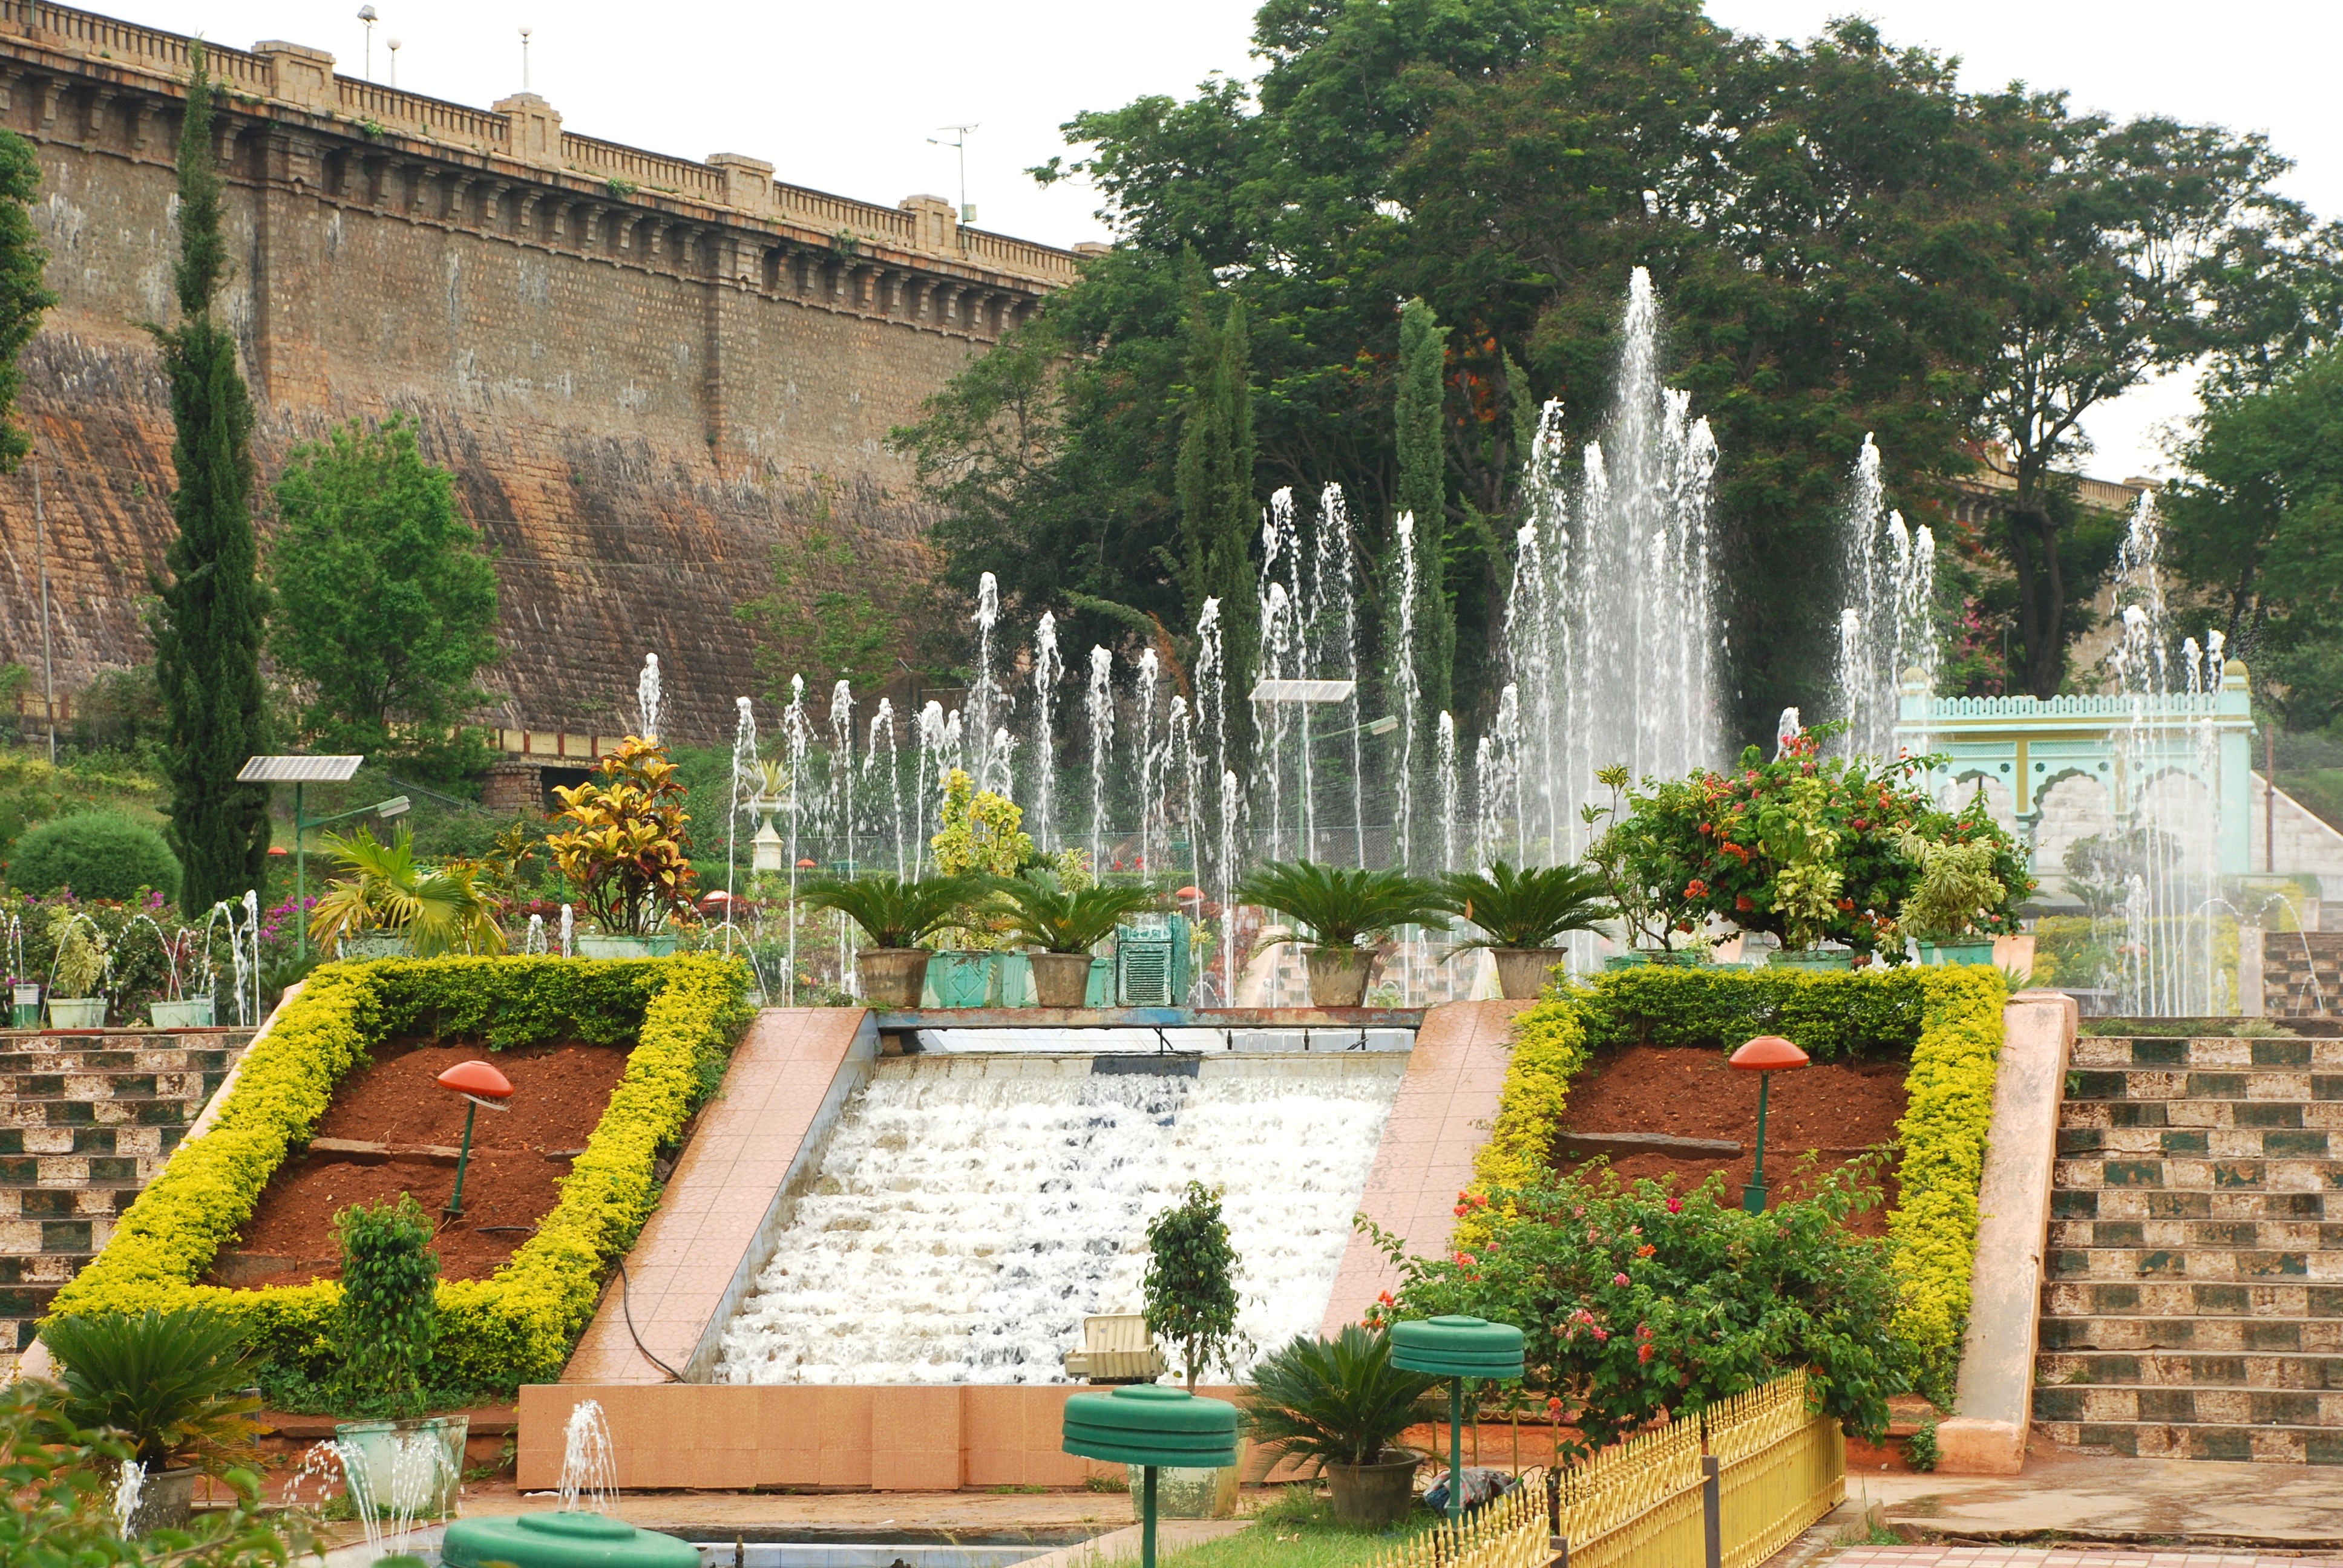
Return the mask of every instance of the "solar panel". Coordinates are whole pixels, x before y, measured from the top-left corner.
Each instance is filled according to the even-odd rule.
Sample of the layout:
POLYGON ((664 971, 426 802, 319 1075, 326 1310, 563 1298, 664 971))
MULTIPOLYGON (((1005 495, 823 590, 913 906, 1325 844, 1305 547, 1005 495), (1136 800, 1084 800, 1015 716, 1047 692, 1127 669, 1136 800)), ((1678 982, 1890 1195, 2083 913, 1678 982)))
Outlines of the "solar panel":
POLYGON ((365 759, 358 755, 303 756, 296 755, 268 755, 249 758, 236 777, 239 782, 344 782, 352 778, 365 759))
POLYGON ((1344 680, 1278 678, 1259 680, 1250 695, 1252 702, 1332 703, 1349 699, 1355 689, 1355 682, 1344 680))

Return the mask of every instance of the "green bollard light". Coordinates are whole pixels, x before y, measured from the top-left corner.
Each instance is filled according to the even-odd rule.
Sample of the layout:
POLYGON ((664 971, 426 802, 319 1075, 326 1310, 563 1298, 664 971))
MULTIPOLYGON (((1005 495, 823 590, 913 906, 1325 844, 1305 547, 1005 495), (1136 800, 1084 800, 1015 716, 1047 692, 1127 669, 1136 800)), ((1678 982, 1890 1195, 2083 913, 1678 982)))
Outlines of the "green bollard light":
POLYGON ((1391 1328, 1392 1362, 1400 1369, 1451 1378, 1449 1517, 1453 1521, 1462 1519, 1462 1451, 1463 1382, 1467 1377, 1499 1381, 1521 1378, 1524 1370, 1524 1338, 1519 1328, 1468 1316, 1453 1315, 1397 1323, 1391 1328))
POLYGON ((501 1072, 486 1061, 476 1060, 455 1064, 437 1077, 437 1085, 462 1095, 468 1102, 465 1128, 453 1193, 443 1211, 451 1217, 462 1216, 461 1200, 478 1109, 483 1106, 495 1111, 505 1111, 514 1088, 501 1072))
POLYGON ((1061 1445, 1068 1454, 1141 1466, 1141 1568, 1153 1568, 1156 1560, 1159 1466, 1215 1468, 1236 1463, 1237 1412, 1235 1405, 1159 1384, 1137 1384, 1114 1388, 1110 1393, 1074 1393, 1064 1404, 1061 1445))

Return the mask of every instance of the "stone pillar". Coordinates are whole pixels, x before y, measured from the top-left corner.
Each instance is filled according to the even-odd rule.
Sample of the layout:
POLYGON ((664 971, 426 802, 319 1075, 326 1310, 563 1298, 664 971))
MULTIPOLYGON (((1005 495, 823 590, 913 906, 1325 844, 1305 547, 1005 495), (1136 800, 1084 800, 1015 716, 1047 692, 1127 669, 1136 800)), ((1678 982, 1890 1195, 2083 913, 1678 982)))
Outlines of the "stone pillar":
POLYGON ((335 80, 335 55, 322 50, 284 41, 266 41, 256 44, 252 52, 267 66, 270 97, 317 113, 336 113, 339 107, 338 91, 335 80))
POLYGON ((545 167, 558 167, 561 161, 561 116, 545 98, 532 93, 521 93, 495 102, 493 111, 508 117, 507 156, 519 162, 545 167))
POLYGON ((723 184, 722 202, 728 206, 760 216, 773 214, 778 206, 773 180, 773 164, 738 154, 719 153, 712 155, 705 161, 721 173, 723 184))
POLYGON ((923 253, 940 256, 957 256, 960 249, 957 210, 948 199, 936 195, 920 194, 908 196, 899 203, 899 209, 913 216, 913 246, 923 253))
POLYGON ((2264 976, 2266 933, 2262 927, 2240 925, 2237 931, 2239 950, 2237 978, 2238 1010, 2245 1017, 2266 1017, 2266 993, 2264 976))
POLYGON ((487 809, 507 815, 543 816, 545 812, 545 792, 540 764, 518 759, 508 759, 490 764, 482 783, 481 804, 487 809))

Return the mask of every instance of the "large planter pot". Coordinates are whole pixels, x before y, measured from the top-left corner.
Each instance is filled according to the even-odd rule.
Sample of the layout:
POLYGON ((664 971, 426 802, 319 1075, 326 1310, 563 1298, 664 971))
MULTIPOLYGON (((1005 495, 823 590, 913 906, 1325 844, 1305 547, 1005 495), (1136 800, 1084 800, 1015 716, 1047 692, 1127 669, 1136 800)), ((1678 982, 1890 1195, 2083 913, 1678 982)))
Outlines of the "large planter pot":
POLYGON ((1995 942, 1991 937, 1982 939, 1936 942, 1923 940, 1918 943, 1920 960, 1926 965, 1992 965, 1995 961, 1995 942))
POLYGON ((1506 1000, 1535 1000, 1542 992, 1554 970, 1566 959, 1566 950, 1559 948, 1492 949, 1503 997, 1506 1000))
POLYGON ((184 1030, 213 1027, 215 1022, 215 1000, 210 995, 174 1001, 156 1001, 149 1004, 150 1021, 156 1030, 184 1030))
POLYGON ((335 1442, 352 1488, 363 1487, 378 1518, 394 1515, 415 1521, 447 1518, 455 1513, 462 1475, 469 1417, 461 1414, 407 1421, 375 1420, 336 1423, 335 1442))
POLYGON ((201 1473, 191 1467, 158 1471, 143 1476, 127 1524, 126 1533, 135 1539, 157 1530, 185 1528, 192 1517, 196 1485, 201 1473))
POLYGON ((1312 1005, 1318 1009, 1356 1008, 1362 1005, 1374 956, 1371 950, 1311 949, 1306 957, 1312 1005))
POLYGON ((393 934, 371 933, 344 937, 339 942, 339 956, 346 960, 365 960, 409 956, 411 951, 407 937, 393 934))
POLYGON ((1407 1450, 1386 1449, 1378 1463, 1353 1465, 1329 1463, 1324 1467, 1337 1522, 1349 1526, 1381 1529, 1406 1519, 1413 1503, 1413 1481, 1423 1456, 1407 1450))
MULTIPOLYGON (((1186 1520, 1228 1519, 1234 1517, 1239 1496, 1239 1477, 1246 1458, 1249 1441, 1239 1440, 1237 1464, 1222 1467, 1161 1467, 1157 1470, 1158 1518, 1186 1520)), ((1143 1468, 1135 1465, 1127 1467, 1134 1519, 1141 1514, 1143 1497, 1143 1468)))
POLYGON ((679 939, 672 933, 650 936, 581 934, 575 937, 575 946, 580 957, 599 960, 627 960, 669 956, 677 950, 679 939))
POLYGON ((1846 950, 1776 950, 1769 955, 1768 965, 1810 972, 1833 972, 1851 970, 1854 954, 1846 950))
POLYGON ((52 996, 49 1002, 50 1028, 59 1030, 77 1030, 96 1029, 105 1027, 107 1004, 104 998, 64 999, 52 996))
POLYGON ((979 951, 945 950, 933 953, 927 967, 925 994, 927 1005, 940 1009, 978 1008, 998 1005, 1000 971, 996 953, 979 951))
POLYGON ((1070 953, 1036 952, 1029 955, 1038 1004, 1042 1008, 1079 1009, 1088 1004, 1093 960, 1088 952, 1070 953))
POLYGON ((858 953, 858 970, 864 999, 878 1005, 910 1010, 919 1007, 924 980, 932 954, 928 949, 864 949, 858 953))

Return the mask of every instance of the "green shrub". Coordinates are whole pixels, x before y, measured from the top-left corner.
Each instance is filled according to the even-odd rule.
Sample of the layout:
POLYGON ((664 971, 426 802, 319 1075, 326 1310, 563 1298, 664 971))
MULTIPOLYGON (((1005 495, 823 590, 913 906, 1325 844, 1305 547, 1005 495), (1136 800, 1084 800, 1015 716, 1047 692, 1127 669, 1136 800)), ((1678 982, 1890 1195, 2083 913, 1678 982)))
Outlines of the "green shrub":
POLYGON ((151 888, 176 902, 180 888, 180 868, 176 857, 156 829, 112 812, 89 812, 55 819, 30 829, 18 840, 7 867, 10 881, 28 893, 45 895, 68 887, 81 899, 128 900, 151 888))
POLYGON ((251 1046, 211 1131, 184 1144, 119 1221, 113 1240, 55 1300, 53 1317, 204 1303, 236 1316, 272 1388, 331 1389, 344 1356, 337 1282, 241 1291, 196 1284, 220 1247, 231 1243, 291 1148, 310 1137, 339 1082, 375 1043, 398 1035, 485 1039, 491 1049, 570 1038, 600 1044, 635 1040, 618 1087, 538 1231, 488 1281, 439 1282, 435 1293, 440 1331, 422 1384, 433 1399, 509 1399, 521 1382, 554 1381, 594 1310, 605 1270, 629 1247, 657 1201, 656 1161, 719 1082, 729 1049, 749 1019, 744 966, 709 957, 599 962, 544 958, 452 958, 322 966, 251 1046))
POLYGON ((1872 1438, 1886 1429, 1888 1398, 1907 1386, 1894 1331, 1897 1288, 1881 1242, 1851 1235, 1845 1221, 1877 1199, 1863 1171, 1838 1171, 1820 1179, 1813 1197, 1777 1204, 1755 1216, 1725 1201, 1721 1177, 1679 1194, 1671 1182, 1626 1182, 1604 1170, 1493 1191, 1470 1201, 1488 1213, 1480 1239, 1444 1259, 1409 1259, 1394 1238, 1379 1237, 1403 1273, 1393 1320, 1464 1312, 1525 1330, 1526 1387, 1561 1402, 1557 1414, 1599 1448, 1663 1415, 1679 1416, 1792 1371, 1805 1370, 1824 1411, 1872 1438))
POLYGON ((1373 1464, 1413 1425, 1437 1419, 1441 1413, 1426 1397, 1441 1380, 1394 1367, 1388 1333, 1352 1323, 1332 1341, 1303 1333, 1262 1360, 1252 1370, 1253 1393, 1245 1412, 1247 1431, 1255 1441, 1305 1466, 1373 1464))
POLYGON ((439 1271, 432 1222, 409 1192, 377 1205, 354 1204, 335 1215, 334 1226, 342 1258, 342 1334, 346 1353, 344 1409, 350 1413, 384 1413, 401 1418, 414 1413, 438 1329, 434 1289, 439 1271))
POLYGON ((1238 1262, 1222 1211, 1221 1193, 1191 1181, 1182 1201, 1156 1216, 1146 1231, 1151 1256, 1142 1281, 1143 1313, 1151 1334, 1169 1342, 1175 1351, 1174 1362, 1192 1393, 1200 1372, 1215 1361, 1234 1376, 1241 1342, 1236 1326, 1239 1300, 1234 1280, 1238 1262))

